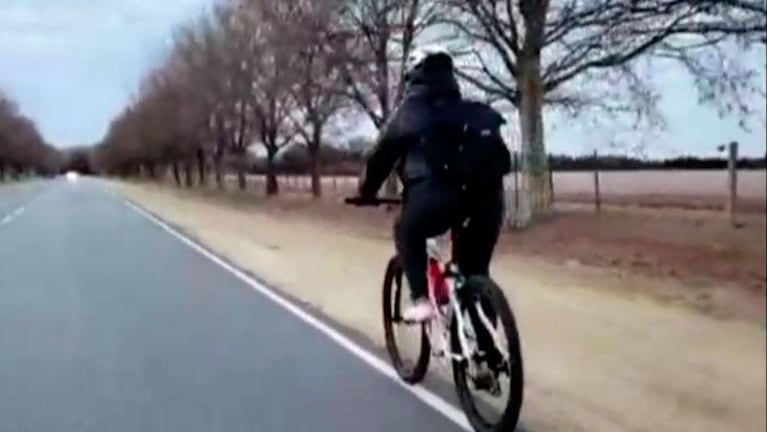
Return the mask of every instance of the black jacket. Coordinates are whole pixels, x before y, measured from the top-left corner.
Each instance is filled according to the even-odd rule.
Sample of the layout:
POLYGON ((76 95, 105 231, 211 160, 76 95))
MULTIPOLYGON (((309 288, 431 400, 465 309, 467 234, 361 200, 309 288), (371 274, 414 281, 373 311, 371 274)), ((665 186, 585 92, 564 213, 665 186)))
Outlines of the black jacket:
POLYGON ((419 143, 421 134, 430 122, 428 105, 441 100, 448 102, 461 99, 460 89, 452 71, 430 71, 416 70, 409 78, 404 97, 401 103, 395 110, 388 121, 381 130, 375 146, 368 158, 365 174, 360 190, 362 196, 366 198, 374 197, 392 170, 396 168, 401 180, 405 186, 416 180, 431 177, 431 171, 419 143))

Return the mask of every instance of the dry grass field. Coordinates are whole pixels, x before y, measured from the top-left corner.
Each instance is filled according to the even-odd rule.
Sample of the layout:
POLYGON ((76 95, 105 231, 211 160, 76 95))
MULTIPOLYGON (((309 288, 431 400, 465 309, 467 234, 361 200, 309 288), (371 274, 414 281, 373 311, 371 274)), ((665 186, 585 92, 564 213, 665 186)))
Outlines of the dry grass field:
MULTIPOLYGON (((636 200, 629 206, 606 206, 602 213, 595 213, 592 206, 560 202, 551 217, 525 230, 505 232, 499 244, 499 251, 545 260, 555 265, 605 269, 618 275, 633 274, 680 283, 683 289, 671 291, 666 287, 655 289, 651 283, 641 289, 654 298, 680 304, 718 316, 738 316, 751 320, 762 320, 764 315, 763 301, 767 287, 767 275, 764 264, 767 260, 765 211, 738 214, 738 228, 732 226, 721 211, 711 211, 705 207, 671 208, 663 206, 636 208, 636 200), (721 296, 722 290, 731 294, 721 296)), ((312 199, 308 192, 308 177, 280 177, 280 197, 266 199, 263 194, 263 178, 250 177, 247 191, 236 191, 236 178, 223 193, 211 187, 202 194, 238 207, 256 205, 260 211, 282 217, 296 215, 316 220, 332 220, 345 229, 356 230, 378 238, 389 238, 395 212, 351 208, 342 204, 342 197, 354 193, 356 178, 323 178, 324 196, 319 200, 312 199)), ((613 285, 608 289, 619 289, 623 285, 613 285)), ((713 203, 718 197, 708 196, 713 203)), ((758 189, 758 185, 752 183, 752 189, 758 189)))

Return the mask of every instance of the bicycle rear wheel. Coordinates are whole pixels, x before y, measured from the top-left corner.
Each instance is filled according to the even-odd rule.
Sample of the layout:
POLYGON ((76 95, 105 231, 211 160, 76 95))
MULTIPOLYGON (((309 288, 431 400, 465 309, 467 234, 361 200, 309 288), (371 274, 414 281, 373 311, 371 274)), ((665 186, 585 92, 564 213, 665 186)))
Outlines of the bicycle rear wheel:
MULTIPOLYGON (((490 278, 473 276, 469 278, 461 289, 462 308, 475 307, 475 303, 478 299, 495 331, 502 330, 504 334, 500 343, 507 345, 502 347, 508 354, 508 361, 502 364, 500 375, 508 375, 508 399, 504 402, 499 400, 477 401, 470 388, 470 382, 474 383, 467 370, 468 365, 466 361, 453 361, 453 376, 459 401, 469 421, 477 432, 502 432, 513 431, 517 425, 522 404, 524 383, 523 378, 523 366, 518 332, 514 316, 502 290, 490 278), (499 411, 498 419, 488 419, 479 407, 493 406, 491 411, 499 411)), ((453 319, 453 328, 457 328, 455 319, 453 319)))
POLYGON ((430 345, 426 330, 426 324, 421 324, 419 333, 420 341, 418 352, 414 360, 405 359, 401 352, 398 339, 395 331, 396 327, 407 325, 402 322, 400 306, 403 295, 403 270, 398 257, 396 256, 390 259, 386 270, 383 287, 383 320, 386 346, 393 366, 401 378, 407 383, 414 384, 422 381, 427 371, 430 358, 430 345))

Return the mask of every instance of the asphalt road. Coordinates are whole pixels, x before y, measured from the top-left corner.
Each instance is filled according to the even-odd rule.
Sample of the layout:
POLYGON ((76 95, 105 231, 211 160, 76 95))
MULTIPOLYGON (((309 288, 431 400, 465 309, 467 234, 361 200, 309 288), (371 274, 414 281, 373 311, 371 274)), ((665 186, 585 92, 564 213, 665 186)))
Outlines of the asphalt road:
POLYGON ((43 185, 46 183, 42 181, 33 180, 29 181, 14 183, 0 183, 0 222, 10 213, 22 206, 26 202, 33 198, 44 189, 43 185))
POLYGON ((360 432, 389 431, 458 431, 459 427, 398 385, 331 341, 324 334, 300 320, 127 206, 96 182, 55 180, 0 187, 0 220, 18 208, 25 208, 0 226, 0 432, 169 431, 264 431, 360 432))

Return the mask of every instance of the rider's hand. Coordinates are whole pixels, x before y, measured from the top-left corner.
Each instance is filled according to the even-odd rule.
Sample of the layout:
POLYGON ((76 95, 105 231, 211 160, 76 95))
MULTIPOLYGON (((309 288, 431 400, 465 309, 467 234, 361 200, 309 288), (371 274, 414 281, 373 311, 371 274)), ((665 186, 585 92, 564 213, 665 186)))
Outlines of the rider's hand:
POLYGON ((375 195, 371 196, 366 194, 359 194, 358 197, 360 203, 365 204, 372 204, 376 202, 377 201, 377 197, 375 195))

